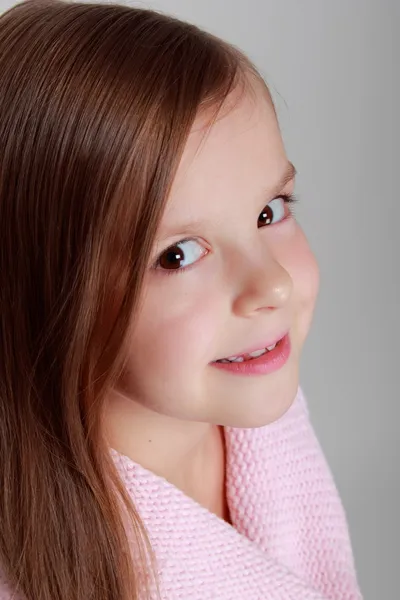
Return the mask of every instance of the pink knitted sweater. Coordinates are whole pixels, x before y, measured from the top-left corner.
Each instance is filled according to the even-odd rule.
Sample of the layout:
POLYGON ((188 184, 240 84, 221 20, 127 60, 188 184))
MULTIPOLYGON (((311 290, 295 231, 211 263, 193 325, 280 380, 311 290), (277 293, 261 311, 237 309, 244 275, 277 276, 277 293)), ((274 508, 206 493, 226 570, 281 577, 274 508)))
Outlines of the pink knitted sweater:
MULTIPOLYGON (((162 600, 361 600, 357 582, 345 514, 330 471, 311 425, 304 397, 300 387, 295 402, 284 416, 272 424, 256 429, 225 428, 227 459, 227 496, 232 522, 232 526, 204 508, 173 485, 112 449, 112 456, 146 526, 158 560, 162 600)), ((0 600, 11 600, 10 589, 0 583, 0 600)))

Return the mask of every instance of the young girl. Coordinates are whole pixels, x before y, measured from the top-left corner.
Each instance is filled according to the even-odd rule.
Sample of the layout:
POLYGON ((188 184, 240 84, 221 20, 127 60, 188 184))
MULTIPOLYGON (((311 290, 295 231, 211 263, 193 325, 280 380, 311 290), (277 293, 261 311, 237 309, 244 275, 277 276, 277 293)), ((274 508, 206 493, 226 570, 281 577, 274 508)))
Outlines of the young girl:
POLYGON ((147 598, 198 600, 360 600, 345 516, 335 485, 313 430, 298 379, 300 354, 309 329, 318 287, 317 265, 292 211, 295 170, 285 153, 271 97, 258 71, 239 50, 196 27, 152 11, 125 6, 33 0, 14 6, 0 17, 0 429, 0 600, 140 600, 147 598))

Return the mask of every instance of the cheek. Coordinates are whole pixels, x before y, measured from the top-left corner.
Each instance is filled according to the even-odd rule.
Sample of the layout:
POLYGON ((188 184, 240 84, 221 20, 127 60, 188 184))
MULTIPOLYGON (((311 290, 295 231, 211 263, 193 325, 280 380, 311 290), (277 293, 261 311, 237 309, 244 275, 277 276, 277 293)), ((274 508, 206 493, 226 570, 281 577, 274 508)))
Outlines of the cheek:
POLYGON ((128 366, 131 382, 136 381, 136 392, 143 396, 152 397, 165 390, 167 381, 172 394, 177 393, 190 384, 195 385, 196 369, 207 364, 213 357, 213 350, 215 346, 215 337, 218 326, 217 310, 218 298, 203 287, 201 294, 179 294, 175 286, 173 296, 164 295, 161 303, 157 293, 148 298, 137 322, 137 326, 131 337, 128 366), (140 353, 136 354, 134 348, 140 348, 140 353))
MULTIPOLYGON (((207 306, 204 302, 200 304, 197 299, 192 309, 178 314, 173 318, 165 318, 158 323, 154 323, 145 333, 144 339, 141 343, 143 347, 148 348, 148 353, 153 365, 160 369, 168 368, 170 370, 184 371, 183 366, 201 364, 202 359, 207 362, 209 361, 213 338, 215 336, 216 326, 214 314, 211 307, 207 306)), ((205 301, 209 303, 209 298, 205 301)))
POLYGON ((293 308, 297 318, 300 337, 303 342, 310 328, 312 318, 319 289, 319 271, 318 264, 315 257, 301 228, 298 226, 296 233, 287 249, 286 253, 282 260, 282 264, 289 273, 293 282, 293 308))

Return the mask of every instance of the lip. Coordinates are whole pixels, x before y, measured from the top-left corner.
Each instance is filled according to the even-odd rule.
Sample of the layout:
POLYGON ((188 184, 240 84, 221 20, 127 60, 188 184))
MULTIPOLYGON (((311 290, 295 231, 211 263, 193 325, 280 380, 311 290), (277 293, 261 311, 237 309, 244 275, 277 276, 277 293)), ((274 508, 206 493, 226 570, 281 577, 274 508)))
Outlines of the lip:
MULTIPOLYGON (((233 356, 237 357, 245 354, 249 354, 256 351, 266 348, 275 344, 286 336, 290 332, 286 331, 271 338, 267 341, 262 341, 258 344, 252 346, 231 355, 225 357, 221 357, 215 360, 220 360, 225 358, 229 358, 233 356)), ((212 361, 213 364, 216 361, 212 361)))
POLYGON ((227 363, 222 363, 214 362, 210 365, 223 371, 238 375, 266 375, 279 370, 287 363, 291 353, 291 343, 289 334, 285 334, 281 340, 277 340, 281 342, 271 351, 257 358, 248 361, 227 363))

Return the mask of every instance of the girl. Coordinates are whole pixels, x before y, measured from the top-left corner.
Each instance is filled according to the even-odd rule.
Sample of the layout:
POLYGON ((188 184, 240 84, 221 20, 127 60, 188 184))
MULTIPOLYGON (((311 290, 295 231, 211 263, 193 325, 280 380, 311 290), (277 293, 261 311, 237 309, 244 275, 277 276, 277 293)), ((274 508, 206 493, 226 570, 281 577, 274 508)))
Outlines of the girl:
POLYGON ((238 49, 191 25, 155 12, 126 6, 76 3, 57 0, 29 0, 13 7, 0 18, 0 301, 0 504, 1 599, 54 600, 230 599, 273 600, 355 600, 360 598, 344 512, 331 475, 313 431, 298 379, 300 354, 309 329, 318 287, 318 270, 312 254, 292 212, 295 169, 286 156, 270 94, 258 71, 238 49))

